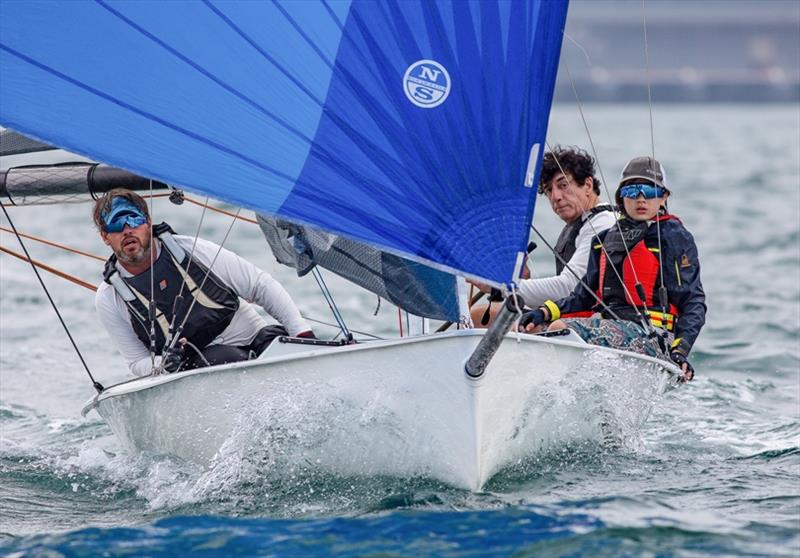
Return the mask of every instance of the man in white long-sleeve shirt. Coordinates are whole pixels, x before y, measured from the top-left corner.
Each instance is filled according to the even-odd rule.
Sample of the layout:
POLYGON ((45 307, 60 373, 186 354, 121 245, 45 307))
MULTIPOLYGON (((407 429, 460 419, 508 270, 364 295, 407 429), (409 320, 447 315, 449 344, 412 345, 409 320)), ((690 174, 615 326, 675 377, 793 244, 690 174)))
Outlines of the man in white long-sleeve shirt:
POLYGON ((96 308, 100 319, 128 363, 132 373, 138 376, 153 372, 151 353, 156 355, 156 369, 170 372, 247 359, 259 354, 279 335, 315 337, 286 290, 267 273, 233 253, 211 242, 177 235, 165 224, 152 226, 145 200, 133 192, 116 188, 97 200, 94 211, 94 220, 104 241, 114 252, 106 264, 103 282, 99 285, 96 296, 96 308), (283 325, 269 327, 250 303, 258 304, 283 325), (150 308, 151 292, 155 292, 155 308, 150 308))
MULTIPOLYGON (((565 223, 554 248, 556 263, 556 276, 522 279, 517 288, 527 307, 535 308, 543 304, 545 300, 556 300, 567 296, 573 291, 579 280, 585 273, 588 265, 592 238, 614 225, 616 218, 611 205, 599 203, 600 181, 596 176, 594 159, 586 152, 576 147, 556 147, 544 155, 540 180, 539 193, 547 196, 553 210, 565 223)), ((486 306, 473 306, 471 313, 474 323, 484 326, 489 324, 497 311, 493 307, 487 315, 486 306)), ((482 290, 488 292, 489 286, 472 282, 482 290)))

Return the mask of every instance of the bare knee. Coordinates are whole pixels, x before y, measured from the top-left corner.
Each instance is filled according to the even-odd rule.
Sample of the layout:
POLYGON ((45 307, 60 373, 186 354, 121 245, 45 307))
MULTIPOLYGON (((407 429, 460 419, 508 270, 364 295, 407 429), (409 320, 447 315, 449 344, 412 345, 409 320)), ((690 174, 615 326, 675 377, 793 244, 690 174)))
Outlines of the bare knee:
POLYGON ((503 305, 493 303, 489 305, 475 305, 470 308, 470 315, 475 328, 485 328, 489 327, 502 306, 503 305))

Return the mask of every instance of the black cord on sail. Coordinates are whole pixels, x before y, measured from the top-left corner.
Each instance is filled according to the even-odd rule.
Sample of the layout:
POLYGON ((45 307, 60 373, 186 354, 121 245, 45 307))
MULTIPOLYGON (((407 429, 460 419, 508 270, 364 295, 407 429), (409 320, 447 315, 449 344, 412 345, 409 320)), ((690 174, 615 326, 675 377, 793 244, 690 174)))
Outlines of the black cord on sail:
POLYGON ((7 211, 4 204, 0 204, 5 215, 32 268, 37 278, 53 308, 67 335, 90 379, 94 387, 98 394, 102 392, 104 388, 93 376, 70 332, 57 307, 30 256, 25 245, 7 211))

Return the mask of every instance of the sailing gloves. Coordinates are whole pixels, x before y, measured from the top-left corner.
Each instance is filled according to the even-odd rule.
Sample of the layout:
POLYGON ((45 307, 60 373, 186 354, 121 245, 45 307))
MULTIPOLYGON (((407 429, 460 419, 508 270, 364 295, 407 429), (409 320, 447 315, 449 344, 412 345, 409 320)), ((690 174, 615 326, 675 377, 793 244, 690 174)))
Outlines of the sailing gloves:
POLYGON ((163 357, 162 364, 163 370, 167 373, 173 373, 179 371, 185 356, 185 345, 178 345, 167 351, 167 354, 163 357))
POLYGON ((538 309, 524 313, 520 320, 520 328, 523 332, 528 325, 538 326, 546 321, 544 312, 540 307, 538 309))
POLYGON ((682 377, 680 381, 691 381, 694 376, 694 370, 692 366, 689 362, 687 356, 681 351, 677 349, 670 350, 670 357, 674 363, 683 369, 683 365, 685 364, 686 368, 682 377))
POLYGON ((694 376, 694 369, 688 360, 688 353, 691 348, 680 336, 671 343, 669 355, 673 362, 683 369, 685 364, 684 374, 681 378, 682 383, 683 382, 691 381, 694 376))

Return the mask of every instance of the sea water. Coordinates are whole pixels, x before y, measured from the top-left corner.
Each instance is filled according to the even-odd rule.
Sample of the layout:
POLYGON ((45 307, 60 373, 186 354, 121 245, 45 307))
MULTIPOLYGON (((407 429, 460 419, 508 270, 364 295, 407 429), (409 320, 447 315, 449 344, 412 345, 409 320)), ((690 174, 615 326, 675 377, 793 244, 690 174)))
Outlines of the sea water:
MULTIPOLYGON (((669 205, 697 239, 709 309, 707 323, 692 354, 698 379, 658 400, 644 428, 626 432, 622 444, 604 444, 600 439, 549 444, 493 478, 479 494, 457 489, 423 476, 408 478, 378 476, 340 477, 320 474, 311 467, 287 467, 273 448, 308 444, 324 425, 299 418, 295 428, 271 431, 268 421, 253 422, 253 437, 274 443, 246 446, 254 438, 243 435, 226 459, 207 469, 154 455, 125 453, 105 423, 94 413, 82 419, 78 411, 94 390, 29 266, 4 254, 0 258, 0 554, 19 556, 579 556, 796 556, 800 554, 800 116, 796 106, 655 106, 654 152, 666 167, 673 194, 669 205)), ((612 189, 626 159, 652 152, 647 106, 588 106, 583 108, 600 163, 602 180, 612 189)), ((95 317, 92 292, 43 272, 43 277, 92 372, 106 385, 126 378, 126 367, 95 317)), ((91 224, 89 204, 10 208, 13 223, 22 231, 100 255, 107 253, 91 224)), ((281 279, 306 315, 332 323, 314 282, 274 263, 256 226, 240 222, 234 226, 228 246, 281 279)), ((384 336, 396 336, 397 309, 327 274, 337 302, 351 328, 384 336)), ((98 281, 103 263, 27 241, 31 256, 93 283, 98 281)), ((572 104, 553 110, 548 143, 589 145, 578 109, 572 104)), ((178 208, 161 199, 154 204, 154 220, 167 220, 183 234, 194 234, 202 211, 188 202, 178 208)), ((561 226, 543 198, 536 209, 536 226, 552 240, 561 226)), ((201 236, 220 242, 231 220, 212 214, 204 219, 201 236)), ((534 275, 553 273, 553 257, 542 247, 533 254, 534 275)), ((20 252, 14 236, 2 232, 2 245, 20 252)), ((315 323, 319 334, 332 337, 336 330, 315 323)))

